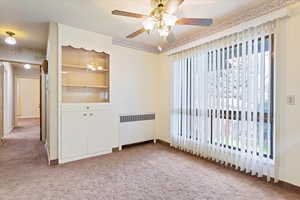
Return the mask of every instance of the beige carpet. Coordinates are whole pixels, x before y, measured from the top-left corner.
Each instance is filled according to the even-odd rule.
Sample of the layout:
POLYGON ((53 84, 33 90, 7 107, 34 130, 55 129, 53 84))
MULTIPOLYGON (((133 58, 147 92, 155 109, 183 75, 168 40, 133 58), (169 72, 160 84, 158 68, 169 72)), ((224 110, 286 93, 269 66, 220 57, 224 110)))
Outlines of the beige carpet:
POLYGON ((300 192, 286 189, 278 185, 270 184, 258 179, 192 156, 158 144, 149 144, 131 147, 120 152, 53 167, 47 166, 45 154, 39 140, 39 129, 36 123, 30 122, 17 129, 5 140, 5 144, 0 147, 0 200, 44 200, 48 199, 59 200, 95 199, 112 200, 216 200, 266 200, 300 199, 300 192))

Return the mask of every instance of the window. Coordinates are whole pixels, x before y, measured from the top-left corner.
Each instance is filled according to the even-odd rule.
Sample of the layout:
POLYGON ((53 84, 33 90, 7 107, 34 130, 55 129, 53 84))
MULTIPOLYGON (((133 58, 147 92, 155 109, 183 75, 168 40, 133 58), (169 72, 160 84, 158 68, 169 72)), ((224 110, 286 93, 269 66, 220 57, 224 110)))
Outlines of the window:
MULTIPOLYGON (((210 143, 232 149, 241 151, 241 145, 242 137, 246 137, 243 133, 243 129, 247 128, 245 123, 241 123, 243 117, 246 122, 258 121, 256 129, 261 129, 259 122, 262 120, 264 121, 263 127, 264 139, 263 151, 265 156, 269 155, 270 158, 273 158, 273 109, 274 96, 273 92, 274 68, 274 62, 272 56, 274 52, 274 34, 263 37, 265 47, 261 48, 263 42, 261 37, 256 44, 254 40, 245 43, 246 46, 243 52, 243 44, 241 43, 219 49, 208 53, 209 62, 208 63, 208 76, 213 77, 208 87, 215 92, 210 95, 210 103, 208 111, 209 115, 210 131, 211 136, 210 143), (238 137, 232 137, 233 130, 227 131, 228 135, 225 135, 225 142, 215 141, 218 136, 217 130, 219 126, 237 130, 238 137), (257 63, 257 69, 246 69, 244 64, 245 56, 250 57, 250 62, 257 63), (255 110, 255 106, 261 109, 263 103, 263 120, 259 112, 255 110), (257 100, 252 101, 248 101, 252 92, 254 92, 253 95, 257 95, 257 100), (263 92, 248 91, 254 89, 253 84, 257 84, 257 89, 263 92), (253 82, 253 76, 258 76, 257 83, 253 82), (253 54, 256 47, 258 51, 257 56, 253 54), (265 71, 263 77, 259 71, 265 71), (252 88, 250 87, 249 80, 251 78, 252 88), (270 143, 270 149, 268 149, 268 143, 270 143), (250 51, 249 42, 252 47, 250 51), (261 93, 265 97, 260 97, 261 93), (216 106, 213 102, 217 102, 216 106)), ((257 149, 261 148, 257 142, 257 149)), ((246 140, 246 143, 250 143, 251 141, 246 140)), ((261 151, 257 150, 257 153, 261 151)))
POLYGON ((273 110, 274 104, 274 37, 271 22, 263 27, 255 28, 208 43, 173 56, 174 63, 173 68, 173 83, 171 133, 172 145, 181 149, 206 157, 226 163, 230 163, 236 166, 256 173, 269 175, 273 168, 274 148, 273 110))

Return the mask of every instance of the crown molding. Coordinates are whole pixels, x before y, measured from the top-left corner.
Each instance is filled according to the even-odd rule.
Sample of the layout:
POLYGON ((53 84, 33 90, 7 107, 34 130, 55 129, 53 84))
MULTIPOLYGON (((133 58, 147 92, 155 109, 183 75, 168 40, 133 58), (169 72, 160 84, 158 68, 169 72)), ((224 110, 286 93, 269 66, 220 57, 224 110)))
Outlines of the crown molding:
POLYGON ((163 52, 166 52, 170 50, 174 49, 192 42, 209 36, 214 34, 225 30, 231 28, 240 24, 254 19, 268 14, 275 11, 286 7, 294 3, 299 2, 299 0, 272 0, 265 2, 255 6, 251 5, 235 12, 216 19, 214 20, 214 24, 209 27, 198 30, 197 31, 188 33, 178 38, 176 42, 165 46, 163 46, 163 52))
POLYGON ((150 45, 148 45, 131 41, 130 41, 123 39, 117 38, 113 38, 112 42, 114 46, 115 45, 120 46, 133 49, 147 52, 151 53, 158 54, 160 53, 157 48, 157 47, 150 45))

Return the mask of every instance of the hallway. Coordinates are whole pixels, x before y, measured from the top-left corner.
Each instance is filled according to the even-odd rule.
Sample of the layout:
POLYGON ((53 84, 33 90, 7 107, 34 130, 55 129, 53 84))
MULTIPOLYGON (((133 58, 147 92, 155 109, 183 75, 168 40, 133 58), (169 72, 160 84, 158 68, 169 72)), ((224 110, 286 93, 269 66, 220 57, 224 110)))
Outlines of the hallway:
POLYGON ((35 161, 39 160, 46 164, 46 155, 42 144, 39 139, 40 137, 40 133, 39 118, 33 118, 31 119, 19 119, 18 126, 13 129, 12 133, 8 135, 0 146, 0 166, 2 171, 4 166, 4 168, 9 168, 13 166, 21 166, 25 163, 31 163, 34 159, 35 161))

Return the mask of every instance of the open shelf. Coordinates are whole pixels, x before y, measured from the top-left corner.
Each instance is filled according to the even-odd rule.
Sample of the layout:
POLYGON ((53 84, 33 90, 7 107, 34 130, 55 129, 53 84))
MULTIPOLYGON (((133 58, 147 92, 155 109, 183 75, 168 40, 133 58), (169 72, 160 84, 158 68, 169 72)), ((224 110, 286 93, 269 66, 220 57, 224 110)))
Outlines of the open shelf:
POLYGON ((96 71, 88 70, 87 65, 81 65, 67 64, 63 64, 61 65, 65 68, 74 68, 82 70, 84 70, 95 73, 96 72, 109 72, 109 70, 107 69, 100 69, 102 70, 97 69, 96 71))
POLYGON ((64 87, 83 87, 96 88, 100 88, 107 89, 110 87, 108 86, 93 85, 89 85, 75 84, 63 84, 64 87))
POLYGON ((62 85, 63 103, 91 103, 89 102, 97 103, 110 102, 109 88, 110 90, 109 73, 109 55, 104 53, 100 53, 93 51, 87 51, 87 50, 72 48, 74 47, 62 47, 62 85), (103 69, 98 69, 100 67, 103 69))

